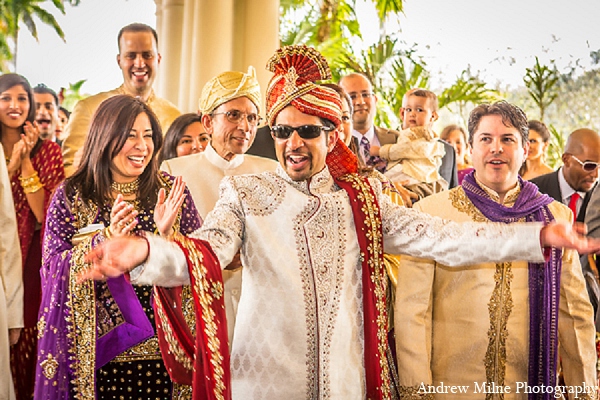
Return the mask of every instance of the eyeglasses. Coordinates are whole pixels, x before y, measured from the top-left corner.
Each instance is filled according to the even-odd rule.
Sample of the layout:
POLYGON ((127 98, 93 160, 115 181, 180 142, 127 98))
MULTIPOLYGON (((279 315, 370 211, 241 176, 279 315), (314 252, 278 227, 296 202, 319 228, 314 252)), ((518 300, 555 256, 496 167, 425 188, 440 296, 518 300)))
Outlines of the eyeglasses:
POLYGON ((275 125, 271 127, 271 131, 274 136, 279 139, 288 139, 295 130, 302 139, 313 139, 319 137, 322 131, 326 131, 327 132, 333 130, 334 128, 329 127, 321 125, 306 125, 294 127, 286 125, 275 125))
POLYGON ((351 92, 353 93, 349 93, 349 97, 354 101, 355 100, 360 96, 364 100, 372 96, 374 94, 371 92, 359 92, 361 93, 351 92))
POLYGON ((238 110, 231 110, 226 112, 216 113, 211 113, 212 116, 219 115, 223 114, 230 123, 237 124, 241 122, 242 118, 246 119, 249 125, 254 126, 258 125, 263 118, 254 113, 250 114, 244 113, 238 110))
POLYGON ((600 165, 599 163, 592 162, 588 161, 584 162, 580 161, 577 157, 571 154, 571 157, 577 161, 582 167, 584 171, 591 172, 596 170, 600 165))

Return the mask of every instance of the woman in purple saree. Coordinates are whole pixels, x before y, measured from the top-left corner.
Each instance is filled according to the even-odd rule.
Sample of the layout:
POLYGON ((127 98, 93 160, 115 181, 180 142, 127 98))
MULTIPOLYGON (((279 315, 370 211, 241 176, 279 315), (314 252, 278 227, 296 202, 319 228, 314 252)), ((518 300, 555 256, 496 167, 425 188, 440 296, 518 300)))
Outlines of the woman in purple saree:
MULTIPOLYGON (((77 172, 58 187, 48 210, 43 249, 42 284, 43 292, 38 324, 39 336, 35 399, 101 398, 105 399, 122 398, 163 399, 177 396, 187 388, 172 384, 162 359, 156 334, 152 302, 152 287, 131 285, 126 277, 100 282, 77 283, 76 274, 87 267, 82 258, 95 245, 109 237, 153 231, 167 236, 174 232, 189 234, 200 227, 201 222, 193 202, 181 180, 159 171, 156 156, 162 143, 162 134, 157 118, 144 102, 129 96, 115 96, 102 103, 93 118, 83 151, 82 162, 77 172), (183 192, 186 196, 183 205, 173 199, 183 192), (164 206, 153 208, 157 201, 164 206), (165 203, 165 192, 170 194, 165 203)), ((183 307, 189 307, 183 288, 183 307)))

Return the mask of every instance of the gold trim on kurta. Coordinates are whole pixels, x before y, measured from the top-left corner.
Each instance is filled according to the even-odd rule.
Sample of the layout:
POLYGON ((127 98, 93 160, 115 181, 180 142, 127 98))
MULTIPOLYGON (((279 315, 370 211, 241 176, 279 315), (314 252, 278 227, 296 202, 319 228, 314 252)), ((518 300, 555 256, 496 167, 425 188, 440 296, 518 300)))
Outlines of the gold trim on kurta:
POLYGON ((403 400, 434 400, 435 398, 433 393, 424 393, 422 390, 422 385, 417 385, 413 386, 399 386, 400 398, 403 400))
MULTIPOLYGON (((512 263, 497 263, 494 276, 495 286, 488 304, 490 323, 488 334, 489 341, 484 360, 487 383, 502 386, 504 385, 506 370, 506 340, 508 335, 507 328, 508 320, 513 308, 513 302, 511 290, 511 283, 513 278, 512 263)), ((461 187, 449 192, 449 198, 456 209, 470 216, 476 222, 490 222, 470 201, 461 187)), ((519 192, 517 191, 511 195, 511 199, 506 199, 505 203, 514 203, 519 192)), ((487 393, 486 399, 494 398, 495 394, 487 393)), ((504 393, 497 394, 500 399, 504 399, 504 393)))

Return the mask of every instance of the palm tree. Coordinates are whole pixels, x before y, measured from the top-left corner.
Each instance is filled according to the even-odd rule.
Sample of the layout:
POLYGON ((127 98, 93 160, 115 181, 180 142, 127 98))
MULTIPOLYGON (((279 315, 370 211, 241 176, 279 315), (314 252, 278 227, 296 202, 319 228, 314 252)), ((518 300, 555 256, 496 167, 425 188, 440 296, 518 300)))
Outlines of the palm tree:
MULTIPOLYGON (((430 76, 426 64, 416 53, 415 49, 398 38, 385 33, 385 22, 389 16, 398 16, 403 13, 403 0, 371 0, 379 17, 379 40, 362 52, 354 51, 351 38, 362 38, 355 10, 357 0, 281 0, 281 45, 298 44, 306 44, 314 47, 322 53, 329 63, 335 81, 348 72, 360 72, 366 75, 372 83, 378 98, 378 111, 375 123, 387 126, 396 125, 404 93, 414 87, 427 88, 430 76)), ((465 70, 451 87, 444 90, 440 96, 440 107, 456 104, 462 112, 467 103, 477 103, 497 96, 495 91, 488 89, 485 84, 465 70)))
MULTIPOLYGON (((36 24, 34 17, 38 19, 43 23, 52 27, 61 39, 65 40, 65 36, 63 31, 52 14, 40 6, 46 0, 5 0, 1 2, 0 26, 4 26, 8 37, 12 43, 13 47, 12 56, 12 61, 15 71, 17 66, 18 39, 21 21, 25 25, 33 37, 38 41, 38 33, 36 24)), ((55 7, 64 15, 65 13, 64 4, 64 0, 51 0, 55 7)), ((78 5, 80 0, 67 0, 67 2, 73 5, 78 5)), ((0 56, 2 53, 0 42, 0 56)))

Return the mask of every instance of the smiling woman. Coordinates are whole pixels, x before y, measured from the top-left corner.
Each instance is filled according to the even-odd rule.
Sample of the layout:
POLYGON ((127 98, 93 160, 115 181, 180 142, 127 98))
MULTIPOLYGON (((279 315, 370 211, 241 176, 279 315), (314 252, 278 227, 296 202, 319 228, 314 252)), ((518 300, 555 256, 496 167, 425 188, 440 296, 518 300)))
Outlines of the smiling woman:
POLYGON ((84 254, 106 238, 155 232, 166 235, 178 232, 187 235, 200 227, 200 220, 195 207, 182 181, 158 170, 156 155, 162 143, 162 134, 157 118, 146 104, 130 96, 122 95, 109 98, 100 105, 92 121, 83 152, 82 163, 77 171, 59 187, 52 201, 44 239, 46 251, 43 262, 44 267, 40 341, 39 345, 36 396, 40 398, 72 398, 77 393, 93 398, 96 392, 107 398, 129 397, 143 386, 144 398, 165 398, 176 394, 162 359, 157 339, 151 297, 153 290, 151 286, 133 286, 123 278, 92 285, 79 285, 74 281, 78 272, 89 266, 81 260, 84 254), (90 344, 96 351, 89 354, 90 344), (165 191, 170 193, 165 202, 165 191))

